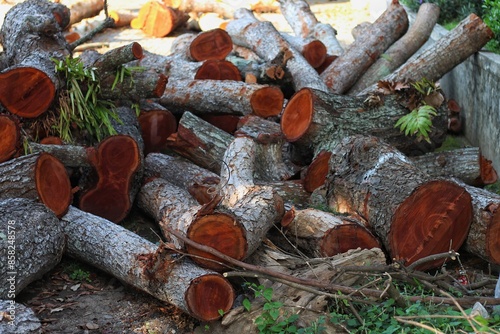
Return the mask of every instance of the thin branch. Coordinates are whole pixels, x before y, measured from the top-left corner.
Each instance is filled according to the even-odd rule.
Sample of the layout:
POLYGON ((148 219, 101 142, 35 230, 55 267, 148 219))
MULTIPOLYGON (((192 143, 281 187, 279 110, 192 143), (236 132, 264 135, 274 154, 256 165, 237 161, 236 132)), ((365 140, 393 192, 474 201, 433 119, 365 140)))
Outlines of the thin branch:
POLYGON ((69 50, 72 51, 77 47, 82 44, 92 39, 94 36, 102 31, 107 28, 113 27, 115 23, 114 19, 110 17, 106 17, 106 19, 98 26, 92 30, 87 34, 69 45, 69 50))
POLYGON ((459 253, 456 252, 452 250, 448 251, 450 252, 436 254, 428 256, 421 258, 414 262, 410 265, 405 268, 410 271, 415 270, 416 267, 420 265, 428 262, 432 262, 440 259, 444 259, 449 258, 453 260, 454 260, 459 257, 459 253))

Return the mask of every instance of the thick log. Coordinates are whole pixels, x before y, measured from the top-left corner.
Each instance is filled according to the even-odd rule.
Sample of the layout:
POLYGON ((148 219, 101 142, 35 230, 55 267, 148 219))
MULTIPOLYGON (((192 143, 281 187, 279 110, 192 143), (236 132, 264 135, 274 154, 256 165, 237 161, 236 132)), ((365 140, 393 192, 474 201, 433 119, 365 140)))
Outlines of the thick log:
POLYGON ((142 46, 136 42, 132 42, 132 43, 119 47, 113 49, 95 58, 91 64, 86 64, 87 67, 91 67, 95 68, 97 73, 102 75, 108 72, 112 72, 113 73, 122 65, 132 61, 141 59, 144 55, 142 46))
POLYGON ((86 147, 75 145, 65 145, 45 144, 30 142, 29 147, 30 153, 40 153, 45 152, 53 156, 57 159, 66 167, 74 168, 85 167, 93 167, 88 157, 88 152, 86 147))
POLYGON ((291 241, 305 251, 309 256, 316 257, 328 257, 347 252, 349 250, 359 248, 364 249, 381 248, 381 244, 373 234, 359 221, 355 219, 311 208, 300 210, 292 208, 285 215, 280 225, 285 229, 285 233, 291 241))
POLYGON ((168 137, 177 130, 177 121, 174 115, 163 107, 159 105, 158 109, 145 111, 142 110, 138 120, 141 130, 142 137, 144 141, 144 154, 146 155, 152 152, 158 152, 166 148, 168 137))
POLYGON ((281 12, 293 30, 295 35, 303 38, 310 37, 314 38, 320 41, 325 45, 328 54, 337 56, 345 52, 336 38, 337 32, 331 25, 319 22, 306 1, 302 0, 279 0, 281 12))
POLYGON ((406 32, 409 23, 407 15, 402 5, 397 0, 393 0, 391 4, 388 8, 372 25, 369 33, 365 34, 354 41, 345 52, 332 62, 330 66, 322 72, 321 77, 331 91, 338 94, 342 94, 346 92, 355 84, 358 79, 378 58, 393 43, 406 32))
MULTIPOLYGON (((326 183, 328 202, 333 210, 359 215, 366 221, 371 229, 379 238, 393 259, 408 265, 423 257, 452 250, 458 250, 466 239, 472 218, 471 196, 464 188, 449 180, 431 178, 421 171, 396 149, 375 137, 351 136, 344 139, 332 152, 330 163, 330 172, 326 183)), ((443 260, 437 260, 417 266, 422 270, 436 267, 443 264, 443 260)))
MULTIPOLYGON (((493 38, 494 34, 490 28, 475 14, 472 14, 463 20, 452 30, 418 55, 410 59, 391 74, 383 78, 384 81, 402 82, 411 81, 418 81, 425 78, 432 82, 436 82, 443 76, 466 59, 481 49, 487 42, 493 38)), ((377 90, 377 85, 371 85, 356 95, 365 95, 377 90)))
POLYGON ((187 22, 189 18, 189 15, 183 11, 169 7, 157 1, 151 1, 144 4, 141 8, 137 17, 131 21, 131 27, 135 29, 141 29, 146 35, 154 37, 165 37, 173 31, 187 22))
POLYGON ((59 220, 52 211, 42 204, 31 199, 21 198, 0 199, 0 213, 2 220, 0 227, 0 232, 3 236, 0 240, 0 278, 4 283, 0 289, 0 299, 15 299, 27 285, 40 278, 55 267, 60 261, 65 249, 65 237, 59 220))
POLYGON ((429 38, 438 19, 440 11, 439 7, 433 3, 423 3, 419 8, 415 21, 404 35, 387 49, 375 63, 369 67, 367 71, 361 76, 349 91, 349 95, 354 95, 386 76, 390 74, 409 59, 429 38))
POLYGON ((178 80, 169 82, 166 86, 165 90, 159 101, 165 107, 173 112, 177 112, 181 113, 188 110, 196 114, 218 114, 247 115, 253 113, 259 116, 264 117, 276 116, 280 114, 283 106, 284 98, 282 91, 277 87, 268 85, 250 84, 238 81, 216 80, 178 80))
POLYGON ((223 60, 232 51, 233 45, 231 38, 225 30, 218 28, 196 34, 186 34, 181 37, 178 37, 172 44, 171 49, 171 53, 181 56, 193 61, 216 60, 223 60))
POLYGON ((459 182, 459 185, 463 186, 471 196, 473 213, 471 226, 466 240, 464 246, 467 251, 482 258, 492 264, 500 264, 500 245, 498 236, 500 231, 500 195, 494 193, 487 190, 475 187, 459 182))
POLYGON ((227 148, 233 139, 233 136, 187 111, 185 111, 180 119, 177 132, 170 137, 167 142, 168 147, 180 155, 192 161, 198 165, 215 173, 219 174, 222 167, 222 158, 227 148))
POLYGON ((228 80, 241 81, 242 77, 240 72, 238 68, 231 62, 226 60, 207 60, 199 67, 195 74, 194 79, 200 79, 223 80, 228 80))
POLYGON ((169 303, 196 318, 205 321, 217 320, 220 316, 219 310, 228 311, 233 304, 234 292, 232 287, 228 281, 217 273, 200 268, 184 257, 179 256, 163 244, 158 246, 123 228, 104 219, 71 207, 67 214, 62 219, 64 226, 64 231, 68 238, 68 254, 84 261, 112 275, 122 281, 161 300, 169 303))
POLYGON ((0 332, 4 333, 35 334, 42 334, 42 325, 32 309, 12 299, 8 300, 0 300, 0 308, 4 313, 2 320, 0 323, 0 332))
POLYGON ((288 34, 282 33, 282 35, 289 44, 302 54, 302 55, 313 68, 317 68, 322 65, 326 58, 327 54, 327 50, 325 46, 321 41, 314 39, 304 39, 294 36, 288 34))
POLYGON ((290 73, 293 79, 294 90, 298 90, 304 87, 312 87, 324 91, 328 91, 328 88, 320 78, 317 73, 302 55, 291 46, 281 35, 270 22, 263 22, 256 19, 254 15, 250 11, 243 9, 239 9, 235 14, 235 19, 227 24, 226 29, 235 44, 249 48, 265 61, 272 61, 280 56, 280 54, 285 54, 285 64, 286 68, 290 73))
POLYGON ((1 163, 10 159, 18 152, 21 146, 21 128, 18 120, 13 117, 9 115, 0 114, 0 163, 1 163))
POLYGON ((27 118, 34 118, 45 112, 52 103, 59 88, 59 81, 56 74, 53 59, 61 60, 70 55, 69 47, 61 31, 69 24, 70 14, 68 8, 62 5, 42 0, 28 0, 12 7, 5 16, 0 33, 0 42, 3 46, 4 56, 9 67, 0 74, 0 101, 4 107, 12 113, 27 118))
POLYGON ((432 177, 454 177, 469 185, 476 186, 482 186, 494 183, 498 180, 497 174, 490 161, 483 157, 478 147, 469 147, 449 151, 433 152, 419 156, 409 157, 413 163, 432 177))
POLYGON ((131 209, 137 192, 142 174, 141 148, 135 139, 128 135, 115 135, 107 138, 98 145, 97 149, 89 151, 90 154, 89 159, 96 171, 98 180, 94 185, 84 191, 78 201, 78 205, 81 210, 89 212, 117 223, 123 220, 127 216, 131 209))
POLYGON ((34 199, 44 204, 50 209, 59 217, 65 214, 72 201, 72 194, 70 181, 64 165, 55 157, 47 153, 38 153, 19 157, 0 164, 0 199, 15 198, 25 198, 34 199))

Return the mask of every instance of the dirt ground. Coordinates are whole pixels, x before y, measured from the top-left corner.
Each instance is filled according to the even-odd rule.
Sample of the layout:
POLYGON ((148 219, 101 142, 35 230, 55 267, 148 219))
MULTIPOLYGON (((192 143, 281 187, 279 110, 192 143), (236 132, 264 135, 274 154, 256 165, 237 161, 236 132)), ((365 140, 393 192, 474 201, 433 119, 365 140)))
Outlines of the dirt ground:
MULTIPOLYGON (((165 304, 129 286, 124 285, 109 275, 97 269, 88 266, 74 259, 65 257, 60 265, 40 280, 31 284, 17 297, 17 301, 31 307, 42 323, 44 333, 104 333, 108 334, 123 333, 170 333, 174 334, 192 333, 199 323, 171 306, 165 304)), ((321 1, 311 1, 313 11, 320 21, 332 24, 338 31, 338 40, 345 46, 352 42, 351 30, 355 25, 364 21, 373 21, 374 17, 367 8, 353 10, 350 1, 321 1)), ((90 42, 100 44, 99 52, 137 41, 148 51, 168 55, 170 45, 174 37, 161 38, 149 38, 140 31, 127 28, 113 30, 109 29, 90 42)), ((137 213, 133 213, 128 221, 134 223, 131 228, 139 234, 148 236, 154 242, 157 237, 150 231, 151 223, 137 213)), ((147 0, 126 1, 122 0, 109 0, 109 9, 126 8, 136 12, 147 0)), ((261 18, 271 21, 282 31, 291 31, 281 14, 262 14, 261 18)), ((12 6, 12 2, 4 1, 0 5, 1 17, 12 6)), ((185 31, 179 31, 175 35, 185 31)))

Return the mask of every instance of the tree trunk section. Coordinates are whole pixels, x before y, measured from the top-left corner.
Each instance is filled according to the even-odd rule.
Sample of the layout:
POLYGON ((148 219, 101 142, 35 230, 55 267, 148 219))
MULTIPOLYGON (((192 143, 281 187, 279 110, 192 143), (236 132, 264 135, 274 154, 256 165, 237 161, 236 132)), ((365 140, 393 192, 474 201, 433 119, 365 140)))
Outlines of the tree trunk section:
POLYGON ((330 66, 322 72, 321 77, 331 91, 338 94, 342 94, 346 92, 355 84, 358 79, 378 58, 392 44, 405 33, 408 27, 408 18, 403 6, 399 5, 399 1, 394 0, 388 8, 372 25, 371 33, 367 33, 355 40, 344 53, 334 60, 330 66))
MULTIPOLYGON (((390 74, 409 59, 427 41, 430 36, 439 16, 440 10, 436 4, 430 3, 423 3, 419 8, 415 21, 404 35, 387 49, 375 63, 361 76, 353 87, 349 91, 349 95, 354 95, 386 76, 390 74)), ((367 31, 363 33, 371 33, 367 31)))
POLYGON ((159 104, 157 109, 145 111, 145 110, 141 108, 141 113, 138 119, 144 144, 144 154, 147 155, 152 152, 158 152, 166 148, 167 146, 168 137, 177 131, 177 120, 173 114, 160 105, 159 104))
POLYGON ((218 114, 247 115, 253 113, 259 116, 264 117, 276 116, 280 114, 283 106, 284 99, 283 94, 279 88, 274 86, 254 84, 248 84, 239 81, 203 80, 178 80, 168 84, 160 100, 161 104, 173 112, 181 112, 188 110, 196 114, 218 114))
POLYGON ((327 54, 327 50, 325 45, 321 41, 314 39, 304 39, 284 33, 281 34, 287 42, 294 48, 301 53, 301 54, 306 60, 313 68, 317 68, 322 65, 326 58, 327 54))
POLYGON ((21 128, 18 120, 13 117, 9 115, 5 115, 1 114, 0 117, 0 163, 4 162, 10 159, 20 150, 21 146, 21 128))
POLYGON ((61 224, 56 216, 42 204, 30 199, 21 198, 0 199, 0 214, 3 219, 0 230, 4 237, 0 240, 0 278, 4 283, 0 289, 0 299, 14 299, 30 283, 40 278, 55 267, 61 260, 65 247, 65 239, 61 224))
MULTIPOLYGON (((425 78, 432 82, 436 82, 443 76, 470 56, 479 51, 487 42, 493 38, 494 34, 490 28, 475 14, 472 14, 463 20, 452 30, 417 56, 411 58, 394 72, 383 78, 384 81, 401 82, 411 81, 415 82, 425 78)), ((365 95, 375 91, 378 88, 375 84, 358 93, 358 95, 365 95)))
POLYGON ((315 70, 309 64, 302 55, 293 48, 281 35, 270 22, 264 22, 257 20, 251 12, 240 8, 236 13, 235 19, 227 24, 226 29, 235 44, 247 47, 253 51, 265 61, 272 61, 277 58, 282 54, 286 54, 286 69, 290 72, 293 79, 294 90, 298 90, 304 87, 312 87, 324 91, 328 91, 328 87, 323 82, 315 70))
POLYGON ((166 36, 179 27, 187 22, 189 18, 188 14, 184 12, 164 5, 157 1, 151 1, 144 4, 141 8, 137 17, 131 21, 131 27, 135 29, 141 29, 146 35, 159 38, 166 36))
MULTIPOLYGON (((402 154, 393 147, 374 137, 353 136, 345 138, 333 151, 330 163, 331 167, 326 186, 329 205, 336 211, 359 215, 368 222, 369 226, 381 240, 393 260, 400 261, 406 266, 425 256, 459 249, 466 239, 472 218, 471 196, 464 188, 449 180, 430 178, 416 167, 402 154)), ((443 264, 443 259, 419 265, 420 270, 433 268, 443 264)))
POLYGON ((197 34, 185 34, 181 37, 177 38, 172 45, 171 49, 171 53, 192 61, 217 60, 224 60, 228 54, 232 51, 233 45, 231 38, 225 30, 218 28, 207 31, 201 32, 197 34))
POLYGON ((50 209, 59 217, 65 214, 72 201, 72 193, 70 181, 66 170, 63 164, 55 157, 47 153, 40 153, 20 157, 0 164, 0 199, 17 198, 25 198, 34 199, 44 204, 50 209))
POLYGON ((217 320, 220 316, 218 310, 228 311, 232 306, 234 295, 233 289, 228 281, 218 274, 198 267, 186 258, 182 258, 164 245, 158 246, 123 228, 104 219, 71 207, 67 214, 62 219, 68 240, 68 253, 73 256, 90 264, 112 275, 122 281, 161 300, 169 303, 196 318, 205 321, 217 320))
POLYGON ((374 235, 357 220, 349 217, 337 215, 311 208, 300 210, 292 209, 286 213, 281 223, 289 240, 295 244, 295 243, 311 257, 329 257, 346 252, 349 250, 359 248, 364 249, 381 248, 381 244, 374 235))

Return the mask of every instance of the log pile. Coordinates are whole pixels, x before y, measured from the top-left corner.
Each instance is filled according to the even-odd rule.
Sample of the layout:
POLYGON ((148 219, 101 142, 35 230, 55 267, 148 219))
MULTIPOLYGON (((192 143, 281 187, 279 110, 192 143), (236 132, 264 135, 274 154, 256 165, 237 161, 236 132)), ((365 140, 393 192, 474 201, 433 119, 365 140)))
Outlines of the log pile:
MULTIPOLYGON (((500 225, 500 196, 479 188, 497 181, 497 174, 477 147, 433 154, 449 132, 450 117, 457 119, 439 88, 432 97, 417 94, 412 85, 424 78, 433 82, 481 48, 493 35, 478 16, 470 16, 429 50, 410 58, 428 37, 439 9, 429 3, 422 7, 415 25, 409 28, 406 10, 396 1, 368 28, 361 28, 355 42, 344 50, 337 42, 333 26, 318 21, 304 0, 280 0, 277 4, 293 29, 294 36, 284 35, 269 22, 258 20, 255 7, 233 8, 221 1, 150 1, 131 22, 132 28, 142 29, 145 35, 163 37, 187 21, 188 12, 214 11, 228 20, 224 27, 178 36, 170 56, 162 56, 143 50, 138 41, 104 53, 90 51, 80 54, 81 69, 94 69, 100 85, 97 97, 112 105, 111 122, 113 133, 97 141, 83 128, 72 127, 74 142, 63 142, 55 129, 60 117, 57 94, 65 94, 67 79, 54 71, 54 59, 62 61, 74 50, 62 36, 67 25, 76 20, 65 6, 41 0, 27 0, 11 9, 0 32, 3 49, 0 79, 0 212, 9 220, 22 221, 25 213, 45 229, 46 243, 28 251, 51 255, 35 262, 18 282, 18 291, 59 262, 65 235, 67 252, 168 303, 203 321, 213 321, 232 308, 236 290, 223 274, 233 265, 258 270, 273 264, 302 283, 328 289, 303 268, 285 267, 269 249, 273 243, 313 258, 335 256, 359 248, 361 258, 377 255, 374 262, 385 267, 385 260, 410 270, 433 270, 450 259, 435 255, 464 249, 494 264, 500 264, 500 247, 496 239, 500 225), (436 113, 427 141, 395 128, 395 122, 423 104, 435 106, 436 113), (163 235, 159 247, 120 226, 135 205, 158 223, 163 235), (389 64, 383 54, 392 54, 389 64)), ((300 306, 321 312, 327 304, 306 294, 300 306)), ((334 275, 318 264, 321 280, 330 281, 334 275)), ((346 291, 356 282, 343 277, 344 287, 329 288, 346 291)), ((276 285, 275 291, 290 297, 290 290, 276 285)), ((249 313, 241 321, 253 320, 257 315, 249 313)), ((235 322, 225 318, 226 329, 235 322)))

